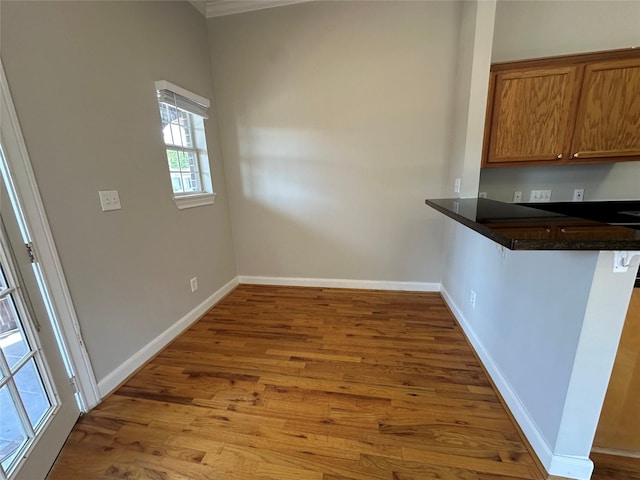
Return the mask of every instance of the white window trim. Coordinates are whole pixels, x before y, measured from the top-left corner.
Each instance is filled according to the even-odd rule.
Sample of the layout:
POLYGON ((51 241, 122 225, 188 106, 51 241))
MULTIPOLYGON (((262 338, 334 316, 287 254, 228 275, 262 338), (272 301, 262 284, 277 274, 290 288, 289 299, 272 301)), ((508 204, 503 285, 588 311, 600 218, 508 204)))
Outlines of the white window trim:
POLYGON ((178 209, 184 209, 213 204, 216 196, 216 192, 207 192, 205 193, 188 194, 177 196, 173 194, 173 200, 176 205, 178 209))
MULTIPOLYGON (((198 154, 200 165, 201 188, 205 191, 196 193, 174 193, 172 187, 172 197, 175 204, 178 209, 185 209, 214 204, 216 194, 213 190, 213 183, 211 177, 211 166, 209 161, 208 146, 205 152, 206 159, 202 160, 202 154, 198 154), (205 181, 208 175, 209 180, 205 181)), ((208 108, 210 107, 210 101, 203 97, 165 80, 160 80, 155 82, 156 91, 163 90, 168 90, 208 108)), ((164 142, 165 151, 170 146, 164 142)), ((200 152, 201 148, 195 148, 200 152)))

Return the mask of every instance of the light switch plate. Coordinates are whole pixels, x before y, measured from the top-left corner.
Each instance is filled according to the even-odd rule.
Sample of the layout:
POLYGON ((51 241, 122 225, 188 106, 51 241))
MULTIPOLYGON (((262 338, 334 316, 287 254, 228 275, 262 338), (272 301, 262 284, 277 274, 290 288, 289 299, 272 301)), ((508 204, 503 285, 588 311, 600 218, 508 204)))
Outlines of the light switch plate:
POLYGON ((112 191, 99 191, 99 196, 101 204, 102 211, 116 210, 121 209, 121 205, 117 189, 112 191))

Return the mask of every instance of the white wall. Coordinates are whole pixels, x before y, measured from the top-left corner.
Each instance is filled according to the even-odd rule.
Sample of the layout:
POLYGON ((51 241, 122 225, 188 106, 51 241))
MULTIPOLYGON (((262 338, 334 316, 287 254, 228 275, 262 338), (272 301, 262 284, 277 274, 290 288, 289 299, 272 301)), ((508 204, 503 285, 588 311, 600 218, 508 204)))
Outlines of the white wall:
POLYGON ((459 31, 459 36, 453 118, 447 196, 469 198, 477 196, 480 171, 480 162, 475 161, 482 155, 482 143, 483 131, 474 127, 484 122, 485 112, 488 93, 487 76, 491 61, 492 35, 494 24, 496 2, 492 1, 477 2, 467 1, 462 4, 462 16, 459 31), (454 192, 455 179, 461 179, 460 192, 454 192))
POLYGON ((517 252, 499 249, 497 244, 465 227, 457 224, 448 227, 452 232, 454 254, 442 280, 449 300, 453 300, 458 310, 458 318, 464 322, 490 361, 507 383, 543 436, 551 449, 557 438, 565 400, 598 252, 517 252), (472 308, 467 300, 471 290, 476 292, 476 309, 472 308))
POLYGON ((138 364, 130 361, 157 338, 234 277, 236 273, 215 115, 206 123, 214 185, 218 195, 215 205, 179 211, 172 200, 153 81, 163 78, 213 100, 206 20, 187 2, 46 2, 1 2, 1 54, 23 133, 93 367, 98 381, 113 386, 138 364), (101 212, 97 190, 119 189, 122 211, 101 212), (192 295, 188 279, 198 276, 199 290, 192 295))
POLYGON ((442 271, 442 217, 424 206, 424 198, 445 196, 447 180, 460 8, 459 2, 314 2, 209 20, 211 49, 238 267, 240 275, 415 282, 439 282, 442 271))
POLYGON ((528 251, 509 251, 454 221, 448 219, 447 228, 451 251, 443 279, 443 294, 545 468, 553 475, 586 480, 590 477, 592 466, 589 456, 626 312, 639 259, 635 258, 628 273, 613 273, 613 252, 528 251), (476 294, 476 307, 472 308, 468 300, 472 289, 476 294))
MULTIPOLYGON (((640 46, 640 2, 634 0, 626 1, 609 0, 591 1, 584 0, 538 1, 498 1, 496 13, 492 60, 493 62, 640 46)), ((523 191, 523 199, 527 200, 531 189, 552 189, 552 201, 571 201, 574 188, 585 188, 585 200, 640 199, 640 162, 621 162, 616 164, 585 166, 500 168, 482 169, 480 190, 487 192, 489 198, 511 202, 515 190, 523 191)))

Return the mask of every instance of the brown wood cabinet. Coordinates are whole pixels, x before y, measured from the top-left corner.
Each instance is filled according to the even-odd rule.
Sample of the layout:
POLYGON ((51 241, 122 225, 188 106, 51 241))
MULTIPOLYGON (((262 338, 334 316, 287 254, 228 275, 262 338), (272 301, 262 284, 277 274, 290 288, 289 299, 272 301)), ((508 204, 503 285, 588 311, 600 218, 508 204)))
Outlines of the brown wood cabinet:
POLYGON ((633 239, 636 232, 632 229, 585 220, 575 222, 534 222, 522 224, 523 223, 486 223, 484 224, 497 232, 514 239, 523 240, 545 239, 564 240, 616 240, 633 239))
POLYGON ((483 157, 483 167, 527 165, 559 165, 630 160, 640 160, 640 49, 620 50, 497 64, 492 65, 483 157))
POLYGON ((640 288, 636 288, 632 295, 619 346, 594 442, 594 450, 601 449, 610 450, 640 454, 640 302, 640 288))

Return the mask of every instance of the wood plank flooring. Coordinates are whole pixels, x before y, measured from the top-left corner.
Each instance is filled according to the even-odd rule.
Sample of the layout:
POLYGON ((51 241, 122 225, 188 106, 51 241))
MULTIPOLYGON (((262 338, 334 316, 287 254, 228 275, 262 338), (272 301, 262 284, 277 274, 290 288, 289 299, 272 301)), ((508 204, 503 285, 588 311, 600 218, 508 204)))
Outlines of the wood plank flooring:
POLYGON ((544 478, 439 294, 241 285, 101 404, 78 421, 47 479, 52 480, 82 479, 225 480, 536 480, 544 478))
POLYGON ((640 458, 633 458, 616 456, 599 453, 592 453, 591 458, 595 465, 594 472, 592 476, 592 480, 640 480, 640 458))

